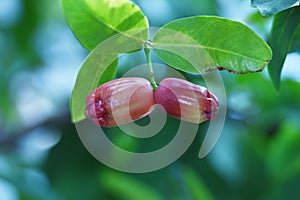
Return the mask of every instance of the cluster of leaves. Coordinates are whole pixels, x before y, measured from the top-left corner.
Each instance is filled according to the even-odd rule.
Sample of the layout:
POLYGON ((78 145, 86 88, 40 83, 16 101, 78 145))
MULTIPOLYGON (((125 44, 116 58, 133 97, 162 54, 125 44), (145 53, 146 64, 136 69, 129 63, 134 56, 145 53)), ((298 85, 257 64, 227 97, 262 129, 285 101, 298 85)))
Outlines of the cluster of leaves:
POLYGON ((241 23, 227 19, 213 16, 198 16, 185 18, 173 21, 158 29, 150 43, 148 33, 149 26, 147 18, 135 4, 127 0, 107 1, 94 1, 88 0, 80 1, 62 0, 62 4, 66 20, 74 34, 82 45, 91 52, 82 66, 80 71, 72 94, 71 107, 73 122, 78 122, 84 119, 85 96, 100 84, 114 78, 118 67, 117 62, 119 54, 140 50, 146 46, 150 46, 161 60, 170 66, 178 70, 189 73, 199 74, 216 69, 225 69, 237 73, 244 73, 261 71, 270 62, 272 55, 271 48, 253 31, 241 23))
POLYGON ((268 67, 269 73, 275 87, 279 90, 280 84, 280 77, 284 62, 288 53, 295 52, 300 52, 300 48, 299 44, 300 38, 300 0, 267 0, 252 0, 251 5, 257 7, 263 16, 267 17, 275 14, 273 21, 272 29, 269 38, 269 43, 273 51, 273 58, 268 67))
MULTIPOLYGON (((113 1, 117 4, 106 1, 78 1, 62 0, 66 21, 81 44, 91 52, 81 68, 73 91, 71 107, 73 121, 77 122, 84 119, 83 115, 85 96, 100 84, 114 78, 118 68, 118 53, 128 53, 144 48, 145 44, 149 45, 163 62, 176 69, 187 73, 200 74, 209 70, 222 68, 239 73, 244 73, 263 70, 270 60, 269 71, 275 86, 278 87, 280 82, 280 72, 287 54, 294 51, 299 51, 299 29, 297 25, 299 18, 299 7, 292 7, 298 1, 279 1, 253 0, 251 5, 257 7, 263 16, 275 15, 272 29, 268 41, 273 51, 273 60, 269 46, 251 30, 243 24, 224 18, 209 16, 189 17, 170 22, 159 29, 150 43, 147 30, 149 27, 147 18, 136 5, 128 1, 113 1), (189 59, 189 55, 192 51, 198 53, 198 60, 189 59), (108 7, 113 10, 113 16, 108 13, 98 11, 108 7), (120 34, 112 40, 107 40, 107 45, 99 45, 116 34, 120 34), (195 43, 198 48, 191 49, 195 43), (131 31, 139 28, 140 32, 131 31), (123 41, 118 44, 113 41, 123 41), (111 48, 112 43, 116 48, 111 48)), ((225 146, 221 151, 228 148, 231 162, 223 162, 223 153, 212 153, 211 160, 205 159, 200 162, 189 157, 196 157, 198 152, 193 147, 175 164, 162 170, 146 175, 126 175, 112 171, 106 168, 100 172, 95 169, 95 173, 100 178, 96 184, 103 190, 103 196, 107 198, 141 199, 139 198, 160 199, 167 197, 190 199, 216 199, 221 198, 236 199, 279 198, 287 196, 289 191, 293 190, 294 186, 278 189, 293 182, 299 173, 298 148, 294 141, 300 141, 297 132, 297 120, 280 122, 289 115, 297 114, 290 111, 292 105, 297 105, 299 98, 290 98, 289 92, 295 93, 299 85, 292 82, 284 82, 279 99, 268 81, 261 75, 257 73, 241 76, 223 76, 230 85, 237 85, 238 88, 227 89, 231 95, 236 90, 242 93, 246 91, 251 98, 251 106, 245 110, 228 105, 232 116, 239 116, 237 120, 229 119, 225 127, 223 137, 229 137, 230 143, 222 142, 225 146), (231 163, 236 171, 232 172, 226 163, 231 163), (155 176, 164 180, 161 185, 155 180, 155 176), (241 132, 246 132, 250 138, 242 137, 241 132), (268 136, 275 135, 270 142, 264 135, 268 136), (258 116, 254 113, 258 108, 262 114, 258 116), (288 163, 292 163, 290 167, 286 170, 288 163), (234 146, 239 149, 230 151, 234 146), (279 171, 286 171, 282 175, 279 171), (193 166, 189 169, 186 165, 193 166), (172 188, 172 194, 168 191, 172 188), (255 120, 250 117, 256 116, 255 120)), ((124 135, 118 128, 108 130, 107 136, 120 147, 134 152, 141 146, 152 149, 164 145, 160 143, 173 136, 165 134, 150 145, 146 142, 142 143, 124 135)), ((56 162, 53 157, 49 162, 53 168, 56 162)), ((166 128, 176 127, 177 121, 171 121, 172 125, 166 128)), ((189 81, 198 82, 191 75, 189 81)), ((67 184, 71 183, 66 178, 62 178, 67 184)), ((71 198, 75 195, 65 193, 71 198)), ((197 143, 203 139, 197 138, 197 143)))

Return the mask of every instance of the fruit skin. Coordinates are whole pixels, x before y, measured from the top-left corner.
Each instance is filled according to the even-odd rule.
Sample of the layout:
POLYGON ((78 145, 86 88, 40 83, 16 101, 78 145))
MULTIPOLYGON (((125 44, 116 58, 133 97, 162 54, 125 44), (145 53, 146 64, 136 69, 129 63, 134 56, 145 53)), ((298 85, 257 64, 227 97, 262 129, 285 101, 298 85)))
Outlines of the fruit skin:
POLYGON ((155 92, 155 99, 157 104, 161 105, 166 112, 173 117, 177 118, 194 123, 200 123, 207 120, 211 120, 216 117, 219 104, 216 96, 209 92, 206 88, 189 82, 181 79, 175 78, 167 78, 162 80, 155 92))
POLYGON ((92 120, 95 124, 99 126, 110 127, 116 126, 128 123, 141 118, 147 115, 152 111, 154 103, 155 103, 153 90, 151 85, 149 81, 145 79, 141 78, 119 78, 106 83, 100 86, 87 96, 86 101, 86 105, 85 114, 86 118, 92 120))

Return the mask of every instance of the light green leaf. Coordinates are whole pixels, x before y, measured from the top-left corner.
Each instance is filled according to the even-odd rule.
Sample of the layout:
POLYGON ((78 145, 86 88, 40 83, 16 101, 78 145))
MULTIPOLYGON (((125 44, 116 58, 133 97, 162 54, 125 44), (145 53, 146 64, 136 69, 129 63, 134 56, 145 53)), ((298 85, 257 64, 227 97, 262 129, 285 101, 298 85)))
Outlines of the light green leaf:
POLYGON ((269 46, 253 31, 246 26, 238 22, 214 16, 195 16, 174 21, 164 26, 158 30, 154 37, 152 46, 160 59, 172 67, 187 72, 200 74, 215 69, 225 69, 237 73, 242 73, 255 72, 263 70, 270 60, 272 56, 272 52, 269 46))
POLYGON ((141 33, 135 30, 131 30, 124 33, 126 34, 117 34, 102 42, 95 48, 91 52, 83 64, 77 76, 77 79, 72 93, 71 100, 71 105, 72 121, 76 123, 84 119, 85 119, 84 113, 85 107, 86 96, 100 85, 115 78, 116 73, 117 69, 117 64, 118 54, 122 52, 128 52, 140 50, 141 44, 127 37, 126 33, 130 33, 131 36, 138 35, 141 33))
POLYGON ((155 189, 143 182, 130 176, 123 173, 120 173, 112 171, 105 171, 101 174, 100 181, 100 182, 104 189, 112 194, 115 198, 119 199, 128 200, 162 200, 164 199, 155 189))
POLYGON ((300 5, 300 1, 298 0, 251 0, 251 6, 256 7, 257 7, 260 12, 263 16, 269 16, 277 13, 286 9, 288 9, 293 6, 300 5))
POLYGON ((97 46, 100 43, 113 35, 135 29, 140 29, 141 34, 135 35, 135 39, 141 44, 148 39, 148 32, 147 34, 148 23, 147 19, 141 10, 132 2, 125 0, 61 0, 64 14, 67 23, 80 43, 87 49, 91 50, 97 46))
POLYGON ((103 53, 96 48, 96 49, 92 51, 83 64, 78 74, 75 85, 72 92, 71 101, 71 106, 72 122, 76 123, 86 118, 84 114, 86 97, 90 92, 91 92, 99 85, 106 82, 111 80, 115 77, 117 69, 117 54, 107 54, 103 53))
POLYGON ((268 71, 275 87, 279 90, 280 84, 280 77, 283 65, 292 45, 293 37, 296 32, 298 26, 300 26, 300 6, 289 9, 275 15, 271 32, 269 40, 270 45, 273 50, 274 55, 274 59, 270 63, 268 67, 268 71))

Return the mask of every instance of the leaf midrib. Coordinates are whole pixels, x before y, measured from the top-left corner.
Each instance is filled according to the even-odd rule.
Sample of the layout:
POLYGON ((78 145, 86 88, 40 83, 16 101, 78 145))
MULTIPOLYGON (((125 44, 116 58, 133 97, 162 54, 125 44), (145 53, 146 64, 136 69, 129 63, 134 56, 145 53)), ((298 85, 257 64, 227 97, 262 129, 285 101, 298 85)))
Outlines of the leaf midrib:
MULTIPOLYGON (((192 45, 188 44, 190 45, 184 45, 185 47, 198 47, 199 49, 199 46, 204 49, 214 51, 214 50, 217 51, 226 53, 231 54, 248 59, 248 60, 252 60, 256 62, 268 63, 267 62, 269 61, 265 60, 261 60, 254 58, 241 54, 237 53, 238 52, 229 51, 222 49, 211 47, 205 46, 203 45, 192 45)), ((151 45, 155 50, 155 46, 167 45, 168 46, 180 47, 180 46, 182 47, 183 45, 177 44, 164 44, 156 43, 152 43, 151 45)))

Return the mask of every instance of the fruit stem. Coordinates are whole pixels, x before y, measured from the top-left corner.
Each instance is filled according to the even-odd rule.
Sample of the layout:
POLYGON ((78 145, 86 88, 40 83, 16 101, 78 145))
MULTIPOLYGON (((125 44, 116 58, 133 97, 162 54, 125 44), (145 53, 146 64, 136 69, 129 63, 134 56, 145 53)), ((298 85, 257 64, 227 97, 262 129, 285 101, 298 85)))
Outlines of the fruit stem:
POLYGON ((155 91, 158 86, 157 85, 155 81, 154 73, 152 65, 150 53, 150 49, 148 43, 146 43, 144 47, 144 52, 145 52, 148 65, 149 75, 150 82, 154 90, 155 91))

